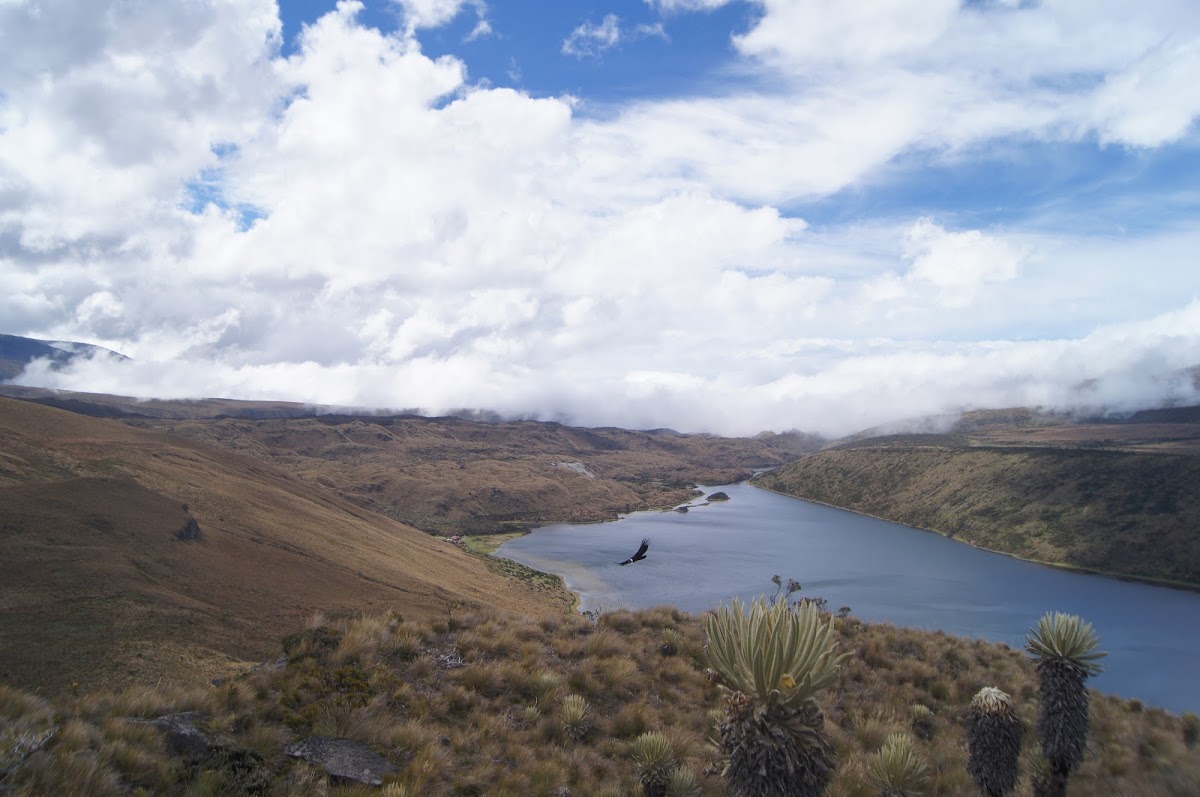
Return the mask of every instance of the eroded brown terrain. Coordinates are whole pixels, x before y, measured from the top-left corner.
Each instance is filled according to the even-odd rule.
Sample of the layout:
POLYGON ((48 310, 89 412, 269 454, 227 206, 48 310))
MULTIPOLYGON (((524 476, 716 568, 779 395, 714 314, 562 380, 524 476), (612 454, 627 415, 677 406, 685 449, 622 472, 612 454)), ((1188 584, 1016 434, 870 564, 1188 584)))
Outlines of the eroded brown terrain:
POLYGON ((460 606, 493 605, 531 613, 563 611, 568 595, 492 574, 480 559, 427 534, 370 511, 268 463, 188 439, 0 397, 0 610, 0 680, 33 688, 56 689, 76 681, 83 686, 157 680, 191 682, 260 661, 277 650, 279 637, 295 631, 317 611, 333 614, 392 608, 412 616, 437 616, 460 606), (200 539, 178 539, 190 517, 200 528, 200 539))
POLYGON ((452 418, 323 416, 318 418, 252 421, 229 419, 182 421, 133 421, 184 437, 247 454, 279 466, 304 481, 324 487, 360 505, 422 529, 443 534, 488 533, 541 522, 608 520, 625 511, 671 506, 692 498, 694 484, 721 484, 748 478, 754 468, 775 466, 796 457, 796 439, 782 436, 736 439, 680 434, 671 431, 639 432, 616 429, 589 429, 530 421, 487 423, 452 418))
POLYGON ((755 469, 774 467, 820 447, 824 440, 800 433, 766 434, 749 439, 683 434, 668 430, 634 431, 612 428, 586 428, 534 421, 485 421, 456 417, 334 415, 323 409, 286 402, 253 402, 218 399, 166 401, 0 386, 0 393, 99 417, 112 417, 141 428, 159 430, 269 462, 307 482, 325 488, 361 506, 422 529, 439 534, 490 533, 554 521, 586 522, 613 519, 621 512, 673 506, 692 497, 694 485, 728 483, 748 478, 755 469))

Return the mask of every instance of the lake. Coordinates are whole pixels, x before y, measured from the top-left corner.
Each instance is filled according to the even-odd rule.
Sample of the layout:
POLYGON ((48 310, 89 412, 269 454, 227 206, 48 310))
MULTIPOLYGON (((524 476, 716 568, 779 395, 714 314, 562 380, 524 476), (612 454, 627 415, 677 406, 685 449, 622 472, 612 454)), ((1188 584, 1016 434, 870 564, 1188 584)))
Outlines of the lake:
POLYGON ((1200 594, 1056 569, 973 548, 936 534, 739 484, 704 487, 705 493, 724 490, 732 500, 694 507, 688 512, 638 512, 611 523, 550 525, 502 545, 495 554, 562 577, 581 598, 583 611, 672 605, 696 613, 738 596, 746 600, 774 590, 771 575, 797 579, 804 586, 800 596, 826 598, 831 611, 848 605, 856 617, 998 641, 1023 648, 1026 631, 1048 610, 1082 615, 1100 633, 1106 671, 1088 682, 1095 688, 1176 711, 1200 711, 1200 594), (652 540, 647 559, 622 568, 615 563, 631 556, 644 536, 652 540))

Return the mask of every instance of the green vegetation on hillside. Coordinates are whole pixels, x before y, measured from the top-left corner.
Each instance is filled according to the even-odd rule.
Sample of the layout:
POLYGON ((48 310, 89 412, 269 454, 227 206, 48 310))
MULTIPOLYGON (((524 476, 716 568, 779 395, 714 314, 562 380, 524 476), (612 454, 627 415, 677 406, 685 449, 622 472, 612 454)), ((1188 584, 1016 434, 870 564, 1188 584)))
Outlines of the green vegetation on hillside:
MULTIPOLYGON (((186 689, 145 686, 114 694, 63 694, 52 701, 0 686, 0 787, 16 795, 76 794, 479 795, 556 795, 725 794, 718 738, 723 692, 708 675, 701 620, 667 607, 639 612, 617 611, 594 620, 573 614, 532 619, 489 611, 453 612, 422 621, 389 614, 312 621, 306 630, 287 639, 279 661, 215 687, 186 689), (340 782, 295 755, 298 744, 313 736, 364 742, 386 766, 381 788, 340 782), (204 740, 170 738, 154 725, 131 721, 167 716, 200 730, 204 740)), ((920 775, 928 797, 977 793, 968 768, 965 724, 973 698, 983 686, 999 685, 1012 697, 1012 714, 1029 729, 1038 721, 1038 674, 1025 654, 1001 645, 849 620, 836 622, 832 642, 850 656, 818 692, 825 736, 838 765, 827 793, 832 797, 874 797, 879 779, 920 775)), ((1140 704, 1093 694, 1085 758, 1070 779, 1073 794, 1195 795, 1200 787, 1200 767, 1188 721, 1140 704)), ((1037 766, 1035 733, 1024 734, 1017 794, 1028 795, 1037 766)))
POLYGON ((765 488, 934 531, 982 547, 1042 562, 1068 565, 1101 572, 1200 586, 1200 456, 1088 448, 980 446, 952 436, 911 435, 898 438, 881 438, 814 454, 756 478, 755 483, 765 488))

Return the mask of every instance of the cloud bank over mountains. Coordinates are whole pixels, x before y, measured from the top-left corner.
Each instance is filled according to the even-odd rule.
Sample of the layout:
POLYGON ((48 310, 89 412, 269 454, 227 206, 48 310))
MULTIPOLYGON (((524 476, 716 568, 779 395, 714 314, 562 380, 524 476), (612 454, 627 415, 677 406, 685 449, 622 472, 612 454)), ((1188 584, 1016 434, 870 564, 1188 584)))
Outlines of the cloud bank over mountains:
MULTIPOLYGON (((1001 166, 1041 147, 1129 154, 1200 150, 1200 9, 1190 0, 1018 2, 1014 0, 756 0, 748 29, 729 33, 737 69, 711 91, 593 107, 584 96, 538 97, 514 88, 474 83, 464 59, 423 54, 420 35, 467 13, 481 35, 505 35, 482 2, 407 0, 394 4, 404 23, 387 33, 362 22, 363 4, 346 0, 304 29, 295 51, 285 57, 278 9, 272 0, 201 0, 185 4, 91 0, 0 1, 0 332, 92 342, 131 355, 132 363, 95 359, 65 371, 31 367, 24 384, 161 397, 214 395, 440 411, 464 406, 587 424, 741 433, 795 427, 837 434, 900 417, 966 407, 1023 405, 1131 409, 1162 398, 1200 403, 1194 384, 1175 372, 1200 363, 1200 189, 1124 190, 1102 176, 1077 192, 1034 197, 1019 221, 963 219, 894 207, 810 224, 802 210, 882 190, 928 192, 934 175, 982 161, 1001 166), (1098 223, 1077 226, 1079 203, 1096 202, 1098 223), (1129 227, 1108 223, 1128 205, 1129 227)), ((667 34, 679 15, 709 13, 721 0, 656 0, 667 34)), ((554 48, 584 30, 595 46, 619 40, 620 19, 560 32, 554 48)))

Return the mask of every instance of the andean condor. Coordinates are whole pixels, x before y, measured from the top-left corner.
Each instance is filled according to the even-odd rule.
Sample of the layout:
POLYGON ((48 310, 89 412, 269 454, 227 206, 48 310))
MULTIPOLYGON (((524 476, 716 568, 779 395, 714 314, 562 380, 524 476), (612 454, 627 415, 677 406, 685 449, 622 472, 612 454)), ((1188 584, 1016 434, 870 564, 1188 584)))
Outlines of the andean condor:
POLYGON ((648 538, 643 538, 640 546, 635 554, 626 560, 618 563, 620 565, 627 565, 631 563, 645 559, 650 542, 648 538))

